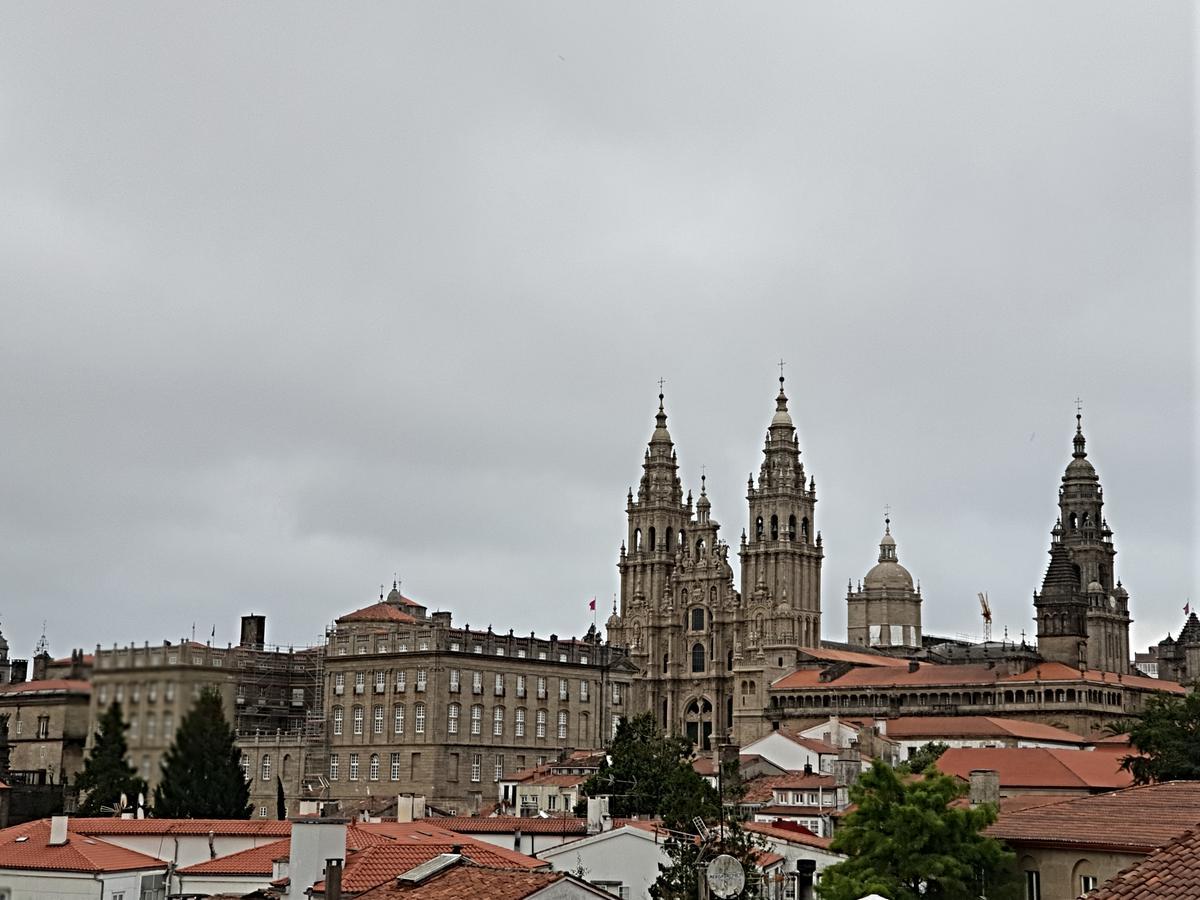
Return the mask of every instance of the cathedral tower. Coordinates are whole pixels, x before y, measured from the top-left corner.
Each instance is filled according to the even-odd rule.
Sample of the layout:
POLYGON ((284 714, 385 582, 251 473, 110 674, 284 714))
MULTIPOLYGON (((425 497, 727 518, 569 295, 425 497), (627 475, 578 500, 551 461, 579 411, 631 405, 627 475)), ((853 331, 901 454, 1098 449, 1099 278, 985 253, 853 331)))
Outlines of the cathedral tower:
POLYGON ((921 621, 922 599, 919 588, 914 589, 912 575, 898 561, 896 542, 890 533, 890 519, 885 518, 885 533, 881 540, 878 561, 861 582, 857 592, 848 589, 847 606, 848 643, 895 651, 915 651, 922 646, 921 621))
MULTIPOLYGON (((816 647, 820 640, 820 574, 823 552, 821 538, 815 527, 815 479, 810 479, 807 485, 795 427, 788 409, 782 374, 775 412, 767 432, 757 486, 750 475, 747 498, 749 506, 749 538, 744 532, 740 550, 742 585, 742 596, 748 603, 767 607, 791 620, 792 636, 788 642, 801 647, 816 647)), ((750 641, 776 643, 774 638, 752 633, 750 641)))
POLYGON ((1114 577, 1115 550, 1112 532, 1103 516, 1103 489, 1093 466, 1087 458, 1086 444, 1081 425, 1081 415, 1077 415, 1077 430, 1073 440, 1074 451, 1062 479, 1058 497, 1059 517, 1052 531, 1051 558, 1040 594, 1035 593, 1040 653, 1047 659, 1110 672, 1125 673, 1130 672, 1128 593, 1114 577))

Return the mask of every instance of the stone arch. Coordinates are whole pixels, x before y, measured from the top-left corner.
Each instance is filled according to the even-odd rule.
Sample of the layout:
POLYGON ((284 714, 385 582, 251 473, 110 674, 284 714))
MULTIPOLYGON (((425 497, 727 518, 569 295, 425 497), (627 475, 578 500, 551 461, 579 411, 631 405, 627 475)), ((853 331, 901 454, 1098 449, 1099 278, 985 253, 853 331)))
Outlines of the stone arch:
POLYGON ((779 522, 777 514, 772 514, 770 521, 770 540, 778 540, 779 536, 779 522))

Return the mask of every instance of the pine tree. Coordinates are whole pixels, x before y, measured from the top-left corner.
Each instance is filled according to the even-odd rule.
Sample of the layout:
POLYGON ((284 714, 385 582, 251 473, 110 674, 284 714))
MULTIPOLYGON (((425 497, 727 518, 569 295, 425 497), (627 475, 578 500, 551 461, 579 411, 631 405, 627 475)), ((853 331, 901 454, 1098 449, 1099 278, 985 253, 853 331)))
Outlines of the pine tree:
POLYGON ((76 785, 83 798, 79 806, 78 815, 88 817, 111 815, 120 804, 121 794, 125 795, 129 807, 134 808, 139 793, 144 794, 147 790, 147 785, 127 759, 126 727, 119 703, 113 702, 100 717, 92 749, 85 762, 83 771, 76 777, 76 785))
POLYGON ((206 689, 180 724, 173 743, 163 759, 161 780, 155 791, 154 816, 166 818, 200 818, 245 819, 250 817, 249 786, 240 766, 240 752, 235 745, 235 734, 224 714, 220 695, 215 689, 206 689))

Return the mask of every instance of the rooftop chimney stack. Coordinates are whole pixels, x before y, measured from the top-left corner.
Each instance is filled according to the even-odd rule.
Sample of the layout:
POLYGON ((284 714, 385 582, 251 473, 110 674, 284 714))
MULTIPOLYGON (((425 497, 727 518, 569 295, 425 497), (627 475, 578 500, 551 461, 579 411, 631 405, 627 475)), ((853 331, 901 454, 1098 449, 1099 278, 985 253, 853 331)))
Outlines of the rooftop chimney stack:
POLYGON ((972 770, 969 775, 969 800, 972 806, 989 803, 999 806, 1000 794, 999 773, 995 770, 972 770))
POLYGON ((68 841, 68 816, 53 816, 51 819, 48 846, 60 846, 65 845, 68 841))

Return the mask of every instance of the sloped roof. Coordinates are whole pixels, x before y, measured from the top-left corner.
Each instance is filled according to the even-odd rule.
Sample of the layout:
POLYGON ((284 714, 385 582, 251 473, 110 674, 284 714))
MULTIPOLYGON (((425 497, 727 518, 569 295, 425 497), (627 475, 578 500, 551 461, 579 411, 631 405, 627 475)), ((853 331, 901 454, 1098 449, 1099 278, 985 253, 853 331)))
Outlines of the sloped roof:
POLYGON ((776 780, 775 790, 794 790, 823 788, 832 789, 836 787, 835 776, 826 774, 801 772, 789 774, 776 780))
POLYGON ((937 767, 941 772, 967 780, 972 770, 996 770, 1002 788, 1013 788, 1110 790, 1131 786, 1132 774, 1120 769, 1120 761, 1112 754, 1075 749, 1055 748, 949 748, 938 758, 937 767))
POLYGON ((565 873, 537 872, 502 869, 460 864, 451 867, 416 884, 399 884, 393 879, 361 895, 359 900, 379 900, 383 898, 402 897, 418 900, 460 900, 464 898, 485 897, 489 900, 522 900, 569 877, 565 873))
POLYGON ((887 737, 895 739, 914 739, 943 736, 1012 738, 1086 745, 1088 740, 1065 730, 1044 724, 1025 720, 983 716, 905 716, 885 721, 887 737))
MULTIPOLYGON (((410 870, 439 855, 460 852, 463 857, 481 866, 529 871, 544 868, 548 864, 534 858, 455 834, 452 840, 423 843, 396 841, 375 845, 350 854, 346 861, 342 879, 343 892, 361 893, 395 879, 397 875, 410 870)), ((319 881, 315 888, 318 893, 324 890, 324 883, 319 881)))
POLYGON ((1173 841, 1200 823, 1200 781, 1181 781, 1134 787, 1108 793, 1082 797, 1006 814, 986 830, 989 835, 1014 843, 1053 847, 1106 849, 1123 852, 1149 852, 1173 841))
POLYGON ((32 696, 54 694, 71 694, 85 696, 91 696, 91 685, 89 681, 78 679, 44 679, 40 680, 4 684, 0 686, 0 696, 32 696))
POLYGON ((814 659, 835 662, 846 662, 860 666, 875 666, 897 668, 908 668, 908 660, 885 655, 828 648, 821 648, 806 648, 801 651, 806 656, 814 659))
MULTIPOLYGON (((219 874, 238 875, 272 875, 274 861, 287 858, 290 852, 290 837, 198 863, 178 870, 184 875, 219 874)), ((392 841, 387 836, 368 831, 352 823, 346 827, 346 851, 354 851, 392 841)))
POLYGON ((395 604, 384 601, 379 601, 368 606, 358 609, 339 617, 336 621, 340 623, 357 622, 393 622, 409 624, 415 623, 417 619, 412 615, 401 610, 395 604))
POLYGON ((1188 691, 1183 685, 1167 680, 1140 675, 1121 674, 1092 669, 1081 670, 1058 662, 1043 662, 1020 674, 1006 677, 1002 681, 1018 683, 1037 681, 1084 681, 1096 684, 1133 687, 1143 689, 1183 694, 1188 691))
POLYGON ((1200 829, 1194 829, 1186 832, 1173 842, 1154 851, 1142 861, 1119 872, 1087 896, 1091 900, 1192 900, 1200 896, 1200 829))
POLYGON ((290 835, 291 823, 286 821, 268 820, 173 819, 133 819, 72 817, 69 821, 69 827, 72 832, 90 835, 118 834, 124 835, 206 835, 211 832, 218 836, 270 836, 285 837, 290 835))
POLYGON ((163 871, 167 864, 159 859, 109 843, 100 839, 68 832, 67 842, 61 845, 49 846, 50 826, 49 820, 37 820, 0 831, 0 869, 16 869, 97 874, 128 871, 147 870, 163 871))
POLYGON ((951 687, 973 684, 994 684, 1002 679, 1001 670, 980 665, 940 665, 920 663, 915 671, 911 671, 905 662, 905 668, 886 666, 862 666, 852 668, 830 681, 821 681, 822 671, 815 669, 799 669, 772 682, 771 689, 793 689, 827 685, 831 687, 870 686, 924 686, 943 685, 951 687))
POLYGON ((463 834, 483 834, 512 833, 518 830, 530 834, 586 834, 587 826, 586 819, 579 817, 555 817, 551 818, 504 816, 464 816, 441 818, 427 820, 444 829, 463 834))
POLYGON ((824 849, 829 849, 833 839, 818 836, 802 826, 790 822, 780 821, 773 823, 751 822, 742 823, 743 829, 773 839, 790 843, 824 849))

